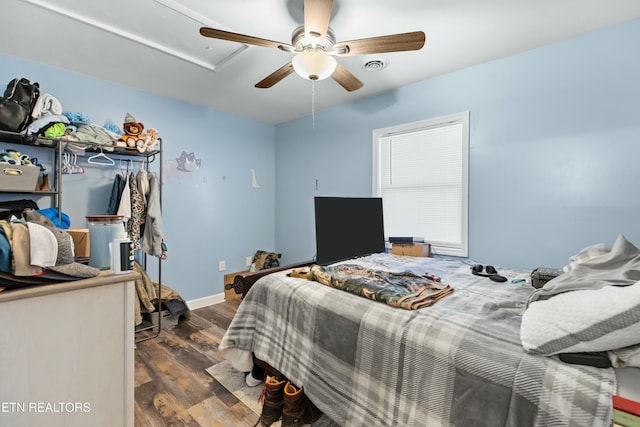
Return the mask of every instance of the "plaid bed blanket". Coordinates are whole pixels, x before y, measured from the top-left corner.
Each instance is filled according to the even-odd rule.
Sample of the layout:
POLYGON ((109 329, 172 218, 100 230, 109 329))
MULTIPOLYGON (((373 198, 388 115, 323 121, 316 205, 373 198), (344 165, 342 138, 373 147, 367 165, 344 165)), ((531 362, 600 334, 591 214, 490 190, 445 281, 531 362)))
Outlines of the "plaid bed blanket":
MULTIPOLYGON (((434 305, 418 310, 401 310, 307 280, 287 277, 286 271, 265 276, 254 285, 241 304, 219 347, 233 364, 238 351, 250 352, 279 370, 294 383, 305 388, 305 392, 323 412, 341 426, 582 426, 611 426, 612 396, 617 384, 613 370, 566 364, 553 357, 531 355, 524 352, 519 338, 520 322, 527 298, 534 289, 528 284, 497 283, 470 273, 471 261, 430 258, 401 257, 388 254, 379 254, 348 261, 375 270, 410 271, 417 275, 436 274, 457 290, 434 305)), ((523 273, 501 269, 500 274, 509 278, 522 277, 523 273)))

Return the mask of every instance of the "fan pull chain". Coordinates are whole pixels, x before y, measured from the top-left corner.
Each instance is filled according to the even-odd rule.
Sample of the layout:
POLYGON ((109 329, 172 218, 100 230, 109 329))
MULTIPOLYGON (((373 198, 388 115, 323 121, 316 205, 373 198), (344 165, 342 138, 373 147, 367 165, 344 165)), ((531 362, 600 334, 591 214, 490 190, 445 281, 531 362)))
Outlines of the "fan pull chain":
POLYGON ((315 81, 312 80, 311 82, 312 92, 312 127, 315 131, 315 81))

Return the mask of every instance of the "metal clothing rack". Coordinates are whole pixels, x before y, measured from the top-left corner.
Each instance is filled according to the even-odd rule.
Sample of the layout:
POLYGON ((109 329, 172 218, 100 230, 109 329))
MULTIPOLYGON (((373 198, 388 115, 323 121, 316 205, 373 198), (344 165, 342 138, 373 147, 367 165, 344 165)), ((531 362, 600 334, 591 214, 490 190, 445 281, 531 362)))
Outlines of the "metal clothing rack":
MULTIPOLYGON (((158 258, 158 267, 157 296, 157 301, 158 299, 156 310, 157 314, 157 326, 152 324, 151 326, 135 329, 136 336, 135 344, 137 343, 155 338, 160 334, 162 326, 162 300, 161 296, 162 274, 162 258, 158 258), (153 329, 153 335, 148 335, 138 338, 137 333, 153 329)), ((159 202, 161 208, 162 206, 162 187, 163 177, 162 173, 163 169, 162 146, 162 141, 159 137, 158 141, 158 145, 160 148, 158 153, 159 157, 159 197, 159 202)), ((147 172, 149 169, 149 164, 155 160, 155 153, 150 161, 148 156, 146 159, 145 165, 147 172)), ((147 254, 144 254, 144 268, 147 269, 147 254)))
MULTIPOLYGON (((162 207, 162 184, 163 176, 162 139, 158 137, 158 145, 159 149, 148 153, 133 153, 125 149, 116 149, 112 152, 105 154, 101 146, 95 147, 91 147, 90 154, 99 151, 98 156, 107 157, 110 155, 126 157, 126 162, 133 163, 140 163, 144 165, 146 171, 149 172, 150 168, 150 164, 156 160, 156 156, 159 157, 159 199, 160 207, 162 207)), ((150 313, 151 316, 156 315, 157 321, 148 326, 138 327, 135 328, 136 343, 155 338, 160 334, 162 327, 162 263, 162 259, 158 257, 158 278, 156 291, 157 297, 157 306, 155 312, 150 313), (150 333, 140 334, 147 331, 153 331, 150 333)), ((144 270, 147 270, 147 254, 143 254, 143 264, 144 270)), ((121 158, 112 159, 114 163, 107 166, 114 167, 116 160, 121 160, 121 158)))
MULTIPOLYGON (((104 157, 114 162, 103 165, 115 168, 116 160, 120 161, 124 158, 127 163, 139 163, 143 164, 147 173, 150 169, 150 165, 159 157, 159 199, 160 207, 162 207, 162 184, 163 176, 162 139, 158 137, 158 149, 147 153, 142 153, 124 148, 118 147, 109 147, 114 149, 106 153, 102 144, 85 143, 80 145, 85 145, 85 153, 79 157, 88 157, 88 159, 99 157, 104 157), (110 156, 118 156, 114 160, 110 156)), ((157 317, 156 323, 148 326, 140 327, 135 327, 135 343, 137 343, 155 338, 160 334, 162 326, 162 312, 161 308, 162 304, 161 292, 162 282, 162 259, 158 258, 158 278, 156 292, 158 301, 155 313, 157 317), (141 334, 147 331, 153 331, 150 333, 141 334)), ((58 153, 58 159, 56 171, 58 182, 61 182, 61 168, 58 166, 62 164, 61 156, 63 151, 59 146, 58 153)), ((143 254, 143 266, 146 271, 147 268, 147 254, 143 254)), ((58 203, 61 203, 61 185, 58 194, 58 203)), ((60 206, 59 212, 63 211, 60 206)), ((153 311, 150 315, 154 315, 153 311)))

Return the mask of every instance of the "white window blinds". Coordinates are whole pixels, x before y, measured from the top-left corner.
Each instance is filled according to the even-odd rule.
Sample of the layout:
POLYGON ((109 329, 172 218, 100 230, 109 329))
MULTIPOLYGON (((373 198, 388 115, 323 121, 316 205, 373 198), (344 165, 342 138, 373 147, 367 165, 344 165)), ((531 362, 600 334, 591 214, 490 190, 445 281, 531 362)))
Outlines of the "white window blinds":
POLYGON ((462 256, 467 256, 467 207, 468 145, 468 113, 450 116, 374 131, 374 195, 383 198, 385 236, 406 236, 423 237, 430 242, 435 253, 462 256))

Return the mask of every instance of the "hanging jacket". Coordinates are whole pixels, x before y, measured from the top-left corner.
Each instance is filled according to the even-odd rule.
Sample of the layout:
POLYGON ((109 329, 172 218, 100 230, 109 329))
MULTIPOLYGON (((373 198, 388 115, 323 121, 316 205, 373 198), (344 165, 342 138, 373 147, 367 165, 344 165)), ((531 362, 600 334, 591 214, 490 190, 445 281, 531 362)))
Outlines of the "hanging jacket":
POLYGON ((131 216, 127 224, 127 230, 129 237, 133 243, 134 249, 141 249, 140 238, 141 240, 141 227, 145 222, 145 207, 143 203, 142 198, 138 189, 137 180, 132 172, 129 176, 129 183, 131 198, 131 216))
POLYGON ((148 173, 148 191, 145 196, 147 203, 146 216, 146 220, 143 233, 142 248, 144 252, 157 257, 161 257, 162 253, 162 223, 160 199, 160 179, 156 173, 148 173))
POLYGON ((130 219, 131 215, 131 195, 129 183, 130 182, 128 178, 124 178, 125 184, 121 195, 120 202, 118 206, 117 215, 123 216, 125 223, 130 219))
POLYGON ((121 173, 119 173, 115 176, 110 197, 107 211, 109 215, 113 215, 117 214, 119 208, 120 202, 125 185, 126 181, 121 173))

